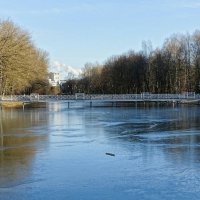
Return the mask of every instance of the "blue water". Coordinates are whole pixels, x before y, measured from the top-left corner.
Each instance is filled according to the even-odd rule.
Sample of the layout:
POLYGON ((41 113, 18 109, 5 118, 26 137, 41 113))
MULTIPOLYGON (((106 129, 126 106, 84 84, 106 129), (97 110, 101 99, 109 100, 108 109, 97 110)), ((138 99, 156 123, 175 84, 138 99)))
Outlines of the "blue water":
POLYGON ((36 200, 41 199, 56 200, 60 199, 103 200, 139 199, 149 200, 166 199, 187 200, 200 199, 200 107, 196 106, 155 107, 111 108, 87 108, 79 107, 70 108, 64 103, 51 103, 45 108, 6 110, 0 110, 1 139, 0 154, 0 200, 36 200), (112 152, 115 156, 105 155, 112 152))

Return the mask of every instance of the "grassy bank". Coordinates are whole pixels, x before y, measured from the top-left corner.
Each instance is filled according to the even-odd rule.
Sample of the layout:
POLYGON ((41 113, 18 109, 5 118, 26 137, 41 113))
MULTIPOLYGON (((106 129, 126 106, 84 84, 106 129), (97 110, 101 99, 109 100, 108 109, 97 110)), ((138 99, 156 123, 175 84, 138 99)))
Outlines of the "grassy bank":
POLYGON ((18 108, 23 107, 24 103, 23 105, 23 102, 16 102, 18 101, 14 102, 5 101, 1 102, 0 101, 0 106, 6 108, 18 108))
POLYGON ((7 108, 20 108, 24 107, 31 108, 41 108, 46 107, 46 103, 44 102, 45 103, 37 102, 28 102, 12 101, 13 102, 9 101, 3 101, 1 102, 0 103, 0 107, 7 108))

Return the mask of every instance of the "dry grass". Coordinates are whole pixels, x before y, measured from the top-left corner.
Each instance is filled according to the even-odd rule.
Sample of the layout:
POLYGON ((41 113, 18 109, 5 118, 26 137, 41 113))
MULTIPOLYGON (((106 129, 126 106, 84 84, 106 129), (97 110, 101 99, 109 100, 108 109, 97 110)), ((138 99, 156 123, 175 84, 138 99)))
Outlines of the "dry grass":
POLYGON ((16 102, 18 101, 14 102, 10 102, 6 101, 4 102, 0 102, 0 106, 6 108, 14 108, 23 107, 23 102, 16 102))
POLYGON ((7 108, 22 108, 24 106, 26 108, 45 108, 46 106, 46 102, 28 102, 14 101, 16 102, 12 101, 13 102, 9 101, 4 101, 0 102, 0 107, 7 108))

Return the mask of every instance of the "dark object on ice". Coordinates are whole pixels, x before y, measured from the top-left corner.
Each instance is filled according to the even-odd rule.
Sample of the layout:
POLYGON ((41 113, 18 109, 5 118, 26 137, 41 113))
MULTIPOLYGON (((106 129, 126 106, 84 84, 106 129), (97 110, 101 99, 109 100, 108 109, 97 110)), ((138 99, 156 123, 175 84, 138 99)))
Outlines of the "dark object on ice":
POLYGON ((104 153, 107 155, 111 156, 115 156, 115 154, 111 153, 104 153))

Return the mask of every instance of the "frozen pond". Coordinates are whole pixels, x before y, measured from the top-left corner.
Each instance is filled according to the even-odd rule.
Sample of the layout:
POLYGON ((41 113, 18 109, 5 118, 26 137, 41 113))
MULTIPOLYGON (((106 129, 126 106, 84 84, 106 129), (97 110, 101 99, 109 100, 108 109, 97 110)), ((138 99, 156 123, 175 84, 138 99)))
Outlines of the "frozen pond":
POLYGON ((200 107, 196 106, 155 107, 109 108, 70 108, 64 103, 51 103, 45 108, 5 110, 0 110, 0 200, 7 200, 61 200, 82 199, 80 200, 134 200, 158 200, 163 199, 188 200, 200 200, 200 107), (112 152, 115 156, 105 155, 112 152))

